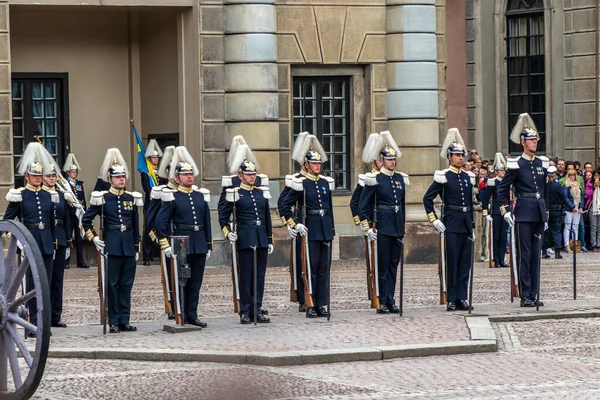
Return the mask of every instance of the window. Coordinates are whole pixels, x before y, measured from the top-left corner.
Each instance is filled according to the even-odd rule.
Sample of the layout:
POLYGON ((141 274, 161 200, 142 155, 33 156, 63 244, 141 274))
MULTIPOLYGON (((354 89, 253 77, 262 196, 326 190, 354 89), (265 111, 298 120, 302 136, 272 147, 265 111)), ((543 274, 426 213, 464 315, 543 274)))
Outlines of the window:
MULTIPOLYGON (((67 81, 66 74, 13 74, 12 84, 13 132, 13 149, 15 170, 20 160, 26 145, 38 136, 47 149, 61 167, 69 151, 68 120, 67 114, 68 107, 66 93, 67 81)), ((16 176, 16 185, 23 185, 23 177, 16 176)))
MULTIPOLYGON (((529 113, 536 125, 540 139, 538 143, 538 151, 544 154, 546 149, 545 80, 544 29, 543 0, 509 0, 507 12, 507 57, 509 126, 511 130, 520 114, 525 112, 529 113)), ((509 141, 509 152, 515 153, 520 151, 520 146, 509 141)))
POLYGON ((306 131, 317 136, 327 154, 328 160, 323 166, 322 173, 335 179, 335 191, 349 191, 351 170, 350 165, 350 140, 351 136, 350 127, 350 82, 348 77, 295 77, 293 84, 293 129, 294 141, 299 133, 306 131))

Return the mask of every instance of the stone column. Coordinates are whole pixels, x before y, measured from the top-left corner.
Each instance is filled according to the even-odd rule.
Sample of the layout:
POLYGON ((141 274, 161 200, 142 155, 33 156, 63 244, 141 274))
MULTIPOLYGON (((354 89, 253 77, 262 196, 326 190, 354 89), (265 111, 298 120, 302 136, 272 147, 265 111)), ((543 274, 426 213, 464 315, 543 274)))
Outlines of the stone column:
POLYGON ((434 0, 387 0, 386 25, 386 40, 387 62, 386 68, 387 92, 387 112, 389 129, 403 152, 398 169, 411 175, 411 186, 407 193, 407 222, 426 221, 425 214, 422 203, 422 196, 432 180, 433 172, 439 165, 439 148, 440 132, 438 98, 438 82, 436 42, 436 9, 434 0))
POLYGON ((5 194, 13 185, 14 170, 13 165, 12 125, 11 92, 10 38, 9 31, 9 6, 7 0, 0 0, 0 172, 0 213, 3 213, 6 208, 5 194))
POLYGON ((276 21, 275 0, 225 0, 225 117, 228 134, 227 147, 232 137, 239 134, 243 135, 258 158, 261 168, 259 172, 265 173, 274 178, 279 177, 279 157, 276 152, 279 148, 278 65, 277 67, 276 21))

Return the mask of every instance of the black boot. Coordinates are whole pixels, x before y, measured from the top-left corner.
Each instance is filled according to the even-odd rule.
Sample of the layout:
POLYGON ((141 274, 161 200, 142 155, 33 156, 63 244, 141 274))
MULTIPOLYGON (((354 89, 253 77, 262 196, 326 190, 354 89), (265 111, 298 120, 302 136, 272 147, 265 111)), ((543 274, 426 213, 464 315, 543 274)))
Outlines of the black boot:
POLYGON ((563 259, 563 258, 561 254, 561 249, 557 248, 555 250, 555 259, 563 259))

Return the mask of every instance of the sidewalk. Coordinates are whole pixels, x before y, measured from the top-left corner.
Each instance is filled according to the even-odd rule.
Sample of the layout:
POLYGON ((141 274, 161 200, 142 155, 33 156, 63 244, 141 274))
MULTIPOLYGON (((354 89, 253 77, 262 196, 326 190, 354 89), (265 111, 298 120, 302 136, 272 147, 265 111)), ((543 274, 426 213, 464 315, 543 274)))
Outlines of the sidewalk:
MULTIPOLYGON (((334 262, 332 273, 332 317, 330 323, 324 318, 312 320, 297 312, 297 306, 289 302, 289 272, 284 268, 268 268, 264 305, 270 312, 271 324, 239 325, 239 318, 231 310, 231 281, 229 268, 224 267, 207 269, 201 294, 199 313, 209 326, 201 331, 173 334, 162 331, 164 325, 174 325, 164 314, 158 265, 138 267, 133 296, 132 323, 138 327, 138 332, 104 335, 98 320, 98 300, 96 288, 96 270, 66 270, 64 320, 69 325, 68 329, 52 329, 51 357, 96 358, 116 358, 171 361, 191 360, 278 365, 355 360, 486 351, 496 351, 496 345, 489 340, 479 341, 473 339, 465 318, 466 312, 446 312, 445 307, 438 305, 438 282, 436 265, 410 265, 405 268, 405 312, 403 318, 396 315, 378 315, 369 306, 366 296, 366 281, 363 262, 334 262)), ((589 253, 578 255, 578 300, 572 301, 572 274, 569 262, 544 261, 542 277, 542 298, 547 306, 540 308, 540 313, 599 309, 600 305, 600 256, 589 253)), ((532 313, 536 310, 520 308, 517 299, 511 305, 509 293, 509 271, 505 269, 489 269, 486 263, 477 263, 475 267, 474 296, 474 315, 506 315, 532 313)))

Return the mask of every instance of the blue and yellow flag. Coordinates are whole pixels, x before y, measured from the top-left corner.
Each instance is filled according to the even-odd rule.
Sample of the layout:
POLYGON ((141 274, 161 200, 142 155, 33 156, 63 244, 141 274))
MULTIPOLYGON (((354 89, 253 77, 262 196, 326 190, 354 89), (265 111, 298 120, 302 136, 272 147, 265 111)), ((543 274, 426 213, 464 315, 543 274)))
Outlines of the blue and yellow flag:
POLYGON ((137 168, 139 172, 147 174, 150 178, 150 186, 153 187, 158 185, 158 180, 156 176, 152 167, 151 161, 145 157, 145 148, 135 126, 132 125, 137 145, 137 154, 138 158, 137 163, 137 168))

